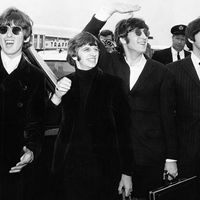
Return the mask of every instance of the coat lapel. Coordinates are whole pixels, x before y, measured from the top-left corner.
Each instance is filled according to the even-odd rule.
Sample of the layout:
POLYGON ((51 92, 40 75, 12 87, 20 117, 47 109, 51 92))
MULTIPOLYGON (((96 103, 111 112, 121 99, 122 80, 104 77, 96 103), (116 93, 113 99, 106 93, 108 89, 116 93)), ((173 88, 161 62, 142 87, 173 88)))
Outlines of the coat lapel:
POLYGON ((171 52, 171 47, 167 49, 167 53, 165 57, 166 60, 168 57, 168 62, 167 60, 166 64, 172 62, 173 62, 172 51, 171 52))
MULTIPOLYGON (((6 88, 14 91, 18 91, 18 96, 20 96, 20 94, 25 92, 27 89, 27 83, 29 82, 30 76, 30 67, 28 63, 25 62, 27 62, 23 56, 22 57, 18 66, 12 73, 8 75, 8 73, 5 77, 2 83, 6 88)), ((1 64, 2 68, 3 66, 2 61, 1 64)))
POLYGON ((152 64, 151 59, 148 59, 144 67, 144 68, 135 84, 131 90, 131 94, 133 92, 141 86, 142 86, 144 82, 147 78, 153 71, 154 70, 154 66, 152 64))
POLYGON ((182 65, 183 70, 185 70, 189 75, 194 82, 200 87, 200 81, 199 79, 196 71, 192 61, 191 58, 191 56, 190 56, 186 58, 185 57, 185 62, 183 66, 182 65))

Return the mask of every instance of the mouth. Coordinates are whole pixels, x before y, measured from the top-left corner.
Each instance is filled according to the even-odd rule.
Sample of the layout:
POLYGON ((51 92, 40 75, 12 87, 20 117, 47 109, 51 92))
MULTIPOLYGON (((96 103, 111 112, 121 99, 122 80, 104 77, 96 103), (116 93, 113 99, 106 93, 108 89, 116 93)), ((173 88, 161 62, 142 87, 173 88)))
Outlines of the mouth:
POLYGON ((88 61, 93 62, 93 63, 96 62, 96 58, 88 58, 88 61))
POLYGON ((5 40, 5 43, 7 47, 11 47, 14 43, 14 40, 5 40))
POLYGON ((138 44, 142 46, 142 47, 146 47, 147 43, 140 43, 138 44))

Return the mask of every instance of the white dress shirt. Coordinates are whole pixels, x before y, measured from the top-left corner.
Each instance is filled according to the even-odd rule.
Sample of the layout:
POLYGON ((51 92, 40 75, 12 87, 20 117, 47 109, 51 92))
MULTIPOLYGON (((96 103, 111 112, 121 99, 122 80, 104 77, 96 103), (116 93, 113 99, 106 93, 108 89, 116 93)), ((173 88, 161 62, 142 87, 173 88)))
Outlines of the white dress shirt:
POLYGON ((21 59, 22 54, 19 55, 14 58, 11 58, 8 56, 2 51, 1 52, 1 56, 3 65, 8 74, 11 74, 18 66, 21 59))
MULTIPOLYGON (((172 46, 171 49, 173 62, 178 60, 177 57, 178 53, 172 46)), ((185 58, 185 54, 183 49, 182 51, 179 52, 180 58, 181 59, 185 58)))
POLYGON ((141 73, 142 72, 147 60, 146 59, 143 54, 138 58, 138 63, 137 61, 134 65, 130 65, 127 60, 125 57, 125 59, 128 65, 129 65, 130 71, 130 77, 129 81, 130 83, 129 87, 130 85, 130 90, 132 89, 139 77, 141 73))

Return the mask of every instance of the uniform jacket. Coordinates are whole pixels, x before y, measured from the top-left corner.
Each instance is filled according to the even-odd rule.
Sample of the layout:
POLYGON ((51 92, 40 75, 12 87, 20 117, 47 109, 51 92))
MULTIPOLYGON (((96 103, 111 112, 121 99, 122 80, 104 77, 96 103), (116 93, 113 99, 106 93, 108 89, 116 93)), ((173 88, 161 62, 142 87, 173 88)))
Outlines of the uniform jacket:
MULTIPOLYGON (((90 90, 88 96, 85 108, 85 118, 87 130, 91 132, 92 138, 92 145, 93 153, 97 155, 103 168, 107 170, 104 172, 108 175, 117 169, 121 171, 121 173, 130 174, 130 151, 128 150, 129 136, 128 138, 130 124, 129 107, 123 87, 120 79, 104 73, 99 69, 95 76, 90 90)), ((61 104, 62 112, 62 119, 58 136, 56 140, 53 162, 53 171, 58 172, 64 166, 64 162, 67 158, 74 132, 74 128, 76 125, 76 121, 78 117, 78 110, 80 101, 78 81, 75 73, 68 76, 72 81, 71 89, 63 96, 61 104)), ((53 104, 48 108, 54 110, 53 104)))
POLYGON ((177 62, 172 63, 166 66, 173 72, 175 78, 176 94, 176 121, 179 145, 180 153, 179 151, 180 161, 183 162, 192 161, 195 159, 199 158, 200 154, 200 96, 200 81, 198 77, 190 56, 186 58, 177 62))
MULTIPOLYGON (((132 120, 131 136, 132 148, 134 153, 135 163, 141 165, 156 165, 164 162, 166 158, 176 159, 176 139, 174 125, 173 105, 174 101, 173 96, 174 96, 172 87, 173 85, 173 77, 169 70, 159 63, 149 58, 139 78, 134 86, 130 91, 129 86, 129 68, 123 56, 116 52, 109 54, 102 47, 101 52, 100 66, 106 72, 119 77, 124 80, 128 92, 129 102, 131 106, 131 122, 132 120)), ((104 22, 100 21, 93 17, 84 30, 97 35, 104 24, 104 22)))
MULTIPOLYGON (((162 63, 165 65, 169 63, 173 62, 173 60, 171 50, 171 46, 170 48, 162 49, 164 50, 155 51, 152 57, 152 59, 153 59, 162 63)), ((190 52, 189 52, 185 50, 184 51, 185 56, 186 58, 189 54, 190 56, 190 52)))
POLYGON ((0 157, 1 161, 0 166, 1 172, 4 171, 3 173, 8 173, 9 169, 14 166, 19 162, 21 156, 23 146, 25 146, 34 152, 34 155, 36 158, 40 150, 41 138, 43 134, 43 123, 45 96, 44 77, 42 73, 22 56, 21 60, 17 69, 13 71, 9 76, 3 66, 1 59, 0 60, 0 157))

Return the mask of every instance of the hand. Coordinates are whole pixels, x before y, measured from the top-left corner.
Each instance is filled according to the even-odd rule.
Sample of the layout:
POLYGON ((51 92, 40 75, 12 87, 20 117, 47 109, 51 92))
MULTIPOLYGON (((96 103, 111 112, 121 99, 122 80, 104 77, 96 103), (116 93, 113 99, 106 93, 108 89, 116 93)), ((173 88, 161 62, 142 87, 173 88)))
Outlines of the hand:
MULTIPOLYGON (((178 172, 177 165, 176 161, 167 161, 165 162, 165 166, 164 170, 166 171, 170 174, 175 178, 178 176, 178 172)), ((169 181, 173 179, 172 177, 168 176, 168 179, 169 181)))
POLYGON ((111 9, 113 10, 112 13, 116 13, 117 12, 122 14, 131 13, 135 12, 140 10, 142 8, 138 5, 135 5, 123 3, 113 3, 115 4, 111 4, 111 9))
POLYGON ((30 150, 25 146, 23 148, 24 153, 20 159, 20 162, 17 163, 16 166, 12 167, 9 172, 10 173, 19 173, 25 166, 33 161, 34 157, 33 152, 30 150))
POLYGON ((141 7, 139 5, 135 5, 122 3, 109 3, 111 4, 106 4, 108 5, 103 7, 96 13, 95 18, 96 18, 102 21, 107 21, 109 18, 110 17, 115 13, 125 14, 130 13, 133 18, 133 13, 140 10, 141 7))
POLYGON ((127 197, 131 194, 132 190, 132 180, 131 176, 130 176, 123 174, 122 174, 118 189, 119 194, 122 194, 123 188, 125 189, 125 196, 127 196, 127 197))
POLYGON ((68 91, 71 87, 71 80, 66 77, 63 78, 57 82, 55 90, 55 95, 59 98, 60 98, 68 92, 68 91))

